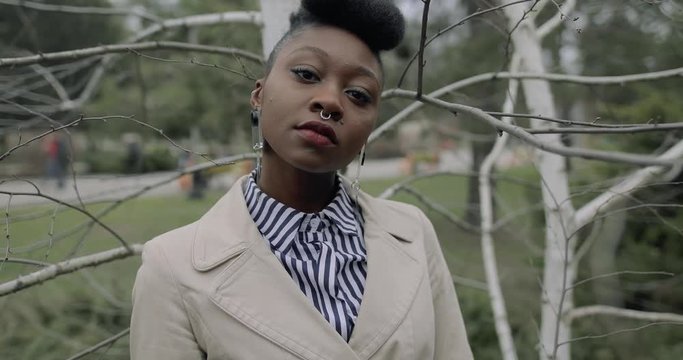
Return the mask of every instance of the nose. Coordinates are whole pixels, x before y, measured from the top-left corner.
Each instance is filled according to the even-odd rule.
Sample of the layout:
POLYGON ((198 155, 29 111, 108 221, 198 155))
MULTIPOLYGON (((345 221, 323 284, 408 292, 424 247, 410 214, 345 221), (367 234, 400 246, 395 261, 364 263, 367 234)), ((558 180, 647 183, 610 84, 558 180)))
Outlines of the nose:
POLYGON ((342 120, 344 115, 344 111, 341 102, 341 91, 336 89, 336 86, 330 85, 320 87, 311 100, 309 107, 310 111, 319 114, 329 114, 331 119, 338 122, 342 120))

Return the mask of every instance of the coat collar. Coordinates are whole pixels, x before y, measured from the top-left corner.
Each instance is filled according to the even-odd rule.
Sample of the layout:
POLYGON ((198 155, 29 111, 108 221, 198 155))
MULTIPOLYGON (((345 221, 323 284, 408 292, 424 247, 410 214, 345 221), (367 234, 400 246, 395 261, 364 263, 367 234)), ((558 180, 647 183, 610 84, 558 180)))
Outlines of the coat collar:
POLYGON ((302 359, 368 359, 389 339, 408 313, 423 278, 424 266, 419 260, 419 244, 410 244, 420 234, 421 228, 416 226, 413 215, 382 200, 375 199, 361 192, 357 198, 364 213, 366 246, 368 257, 368 273, 362 302, 354 330, 348 343, 328 324, 291 279, 260 235, 247 210, 241 188, 243 177, 231 189, 198 223, 193 246, 193 265, 197 271, 209 271, 235 256, 233 261, 216 276, 210 292, 211 300, 221 309, 251 329, 302 359))
MULTIPOLYGON (((258 232, 248 212, 242 189, 248 177, 244 176, 240 178, 222 198, 199 220, 193 245, 192 259, 194 268, 199 271, 207 271, 219 265, 245 250, 251 242, 261 237, 244 237, 245 233, 258 232), (232 229, 228 233, 227 229, 232 229)), ((388 205, 386 200, 376 199, 361 190, 357 200, 360 204, 366 222, 374 223, 385 231, 401 241, 412 242, 419 230, 414 226, 414 222, 399 220, 407 215, 388 205)), ((349 195, 353 197, 349 181, 342 177, 342 181, 349 195)))

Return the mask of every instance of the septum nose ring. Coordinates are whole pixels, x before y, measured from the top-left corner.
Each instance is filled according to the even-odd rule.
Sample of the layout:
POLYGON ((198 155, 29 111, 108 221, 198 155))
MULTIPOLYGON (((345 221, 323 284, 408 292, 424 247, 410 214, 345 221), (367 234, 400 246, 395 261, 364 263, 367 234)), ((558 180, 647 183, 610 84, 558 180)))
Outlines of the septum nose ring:
POLYGON ((325 115, 324 110, 321 110, 320 114, 320 118, 324 120, 328 120, 332 118, 332 113, 327 113, 329 114, 325 115))

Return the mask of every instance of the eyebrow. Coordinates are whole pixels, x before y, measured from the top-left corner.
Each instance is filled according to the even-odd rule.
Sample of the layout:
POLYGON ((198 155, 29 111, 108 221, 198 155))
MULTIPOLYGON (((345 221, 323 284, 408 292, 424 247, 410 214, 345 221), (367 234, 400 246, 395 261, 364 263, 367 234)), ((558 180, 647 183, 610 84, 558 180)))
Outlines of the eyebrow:
MULTIPOLYGON (((320 56, 325 58, 330 59, 331 57, 327 52, 320 48, 312 46, 303 46, 292 50, 289 54, 290 56, 295 53, 303 51, 309 51, 314 53, 320 56)), ((374 79, 380 87, 382 87, 378 77, 376 73, 367 67, 362 65, 358 65, 353 67, 353 71, 360 73, 360 74, 374 79)))

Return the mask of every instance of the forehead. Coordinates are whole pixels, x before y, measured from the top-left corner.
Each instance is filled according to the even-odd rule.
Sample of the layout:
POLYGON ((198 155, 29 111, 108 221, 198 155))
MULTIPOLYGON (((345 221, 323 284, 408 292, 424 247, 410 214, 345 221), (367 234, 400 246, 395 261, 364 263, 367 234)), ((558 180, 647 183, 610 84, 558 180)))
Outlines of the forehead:
POLYGON ((382 69, 376 56, 365 43, 353 34, 345 30, 339 28, 323 25, 315 25, 308 27, 293 35, 291 39, 282 47, 279 58, 286 58, 300 53, 304 53, 308 52, 313 55, 326 56, 331 60, 339 63, 356 67, 363 67, 372 71, 379 80, 382 69), (319 49, 323 51, 312 50, 313 48, 319 49))

